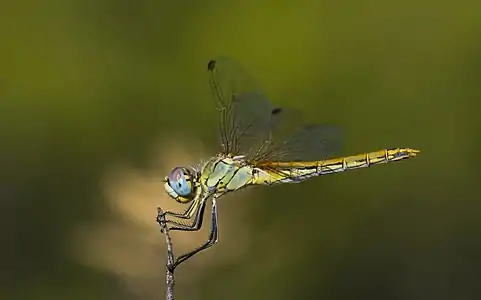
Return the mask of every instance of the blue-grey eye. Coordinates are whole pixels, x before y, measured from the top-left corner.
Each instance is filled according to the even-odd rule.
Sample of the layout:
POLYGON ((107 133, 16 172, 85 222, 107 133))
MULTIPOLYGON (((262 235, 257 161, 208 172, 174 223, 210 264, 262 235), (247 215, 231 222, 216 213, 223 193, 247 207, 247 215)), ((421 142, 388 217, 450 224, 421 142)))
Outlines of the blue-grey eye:
POLYGON ((192 192, 192 184, 190 175, 188 171, 184 168, 180 167, 177 167, 173 169, 168 178, 168 181, 171 188, 180 196, 189 196, 192 192))

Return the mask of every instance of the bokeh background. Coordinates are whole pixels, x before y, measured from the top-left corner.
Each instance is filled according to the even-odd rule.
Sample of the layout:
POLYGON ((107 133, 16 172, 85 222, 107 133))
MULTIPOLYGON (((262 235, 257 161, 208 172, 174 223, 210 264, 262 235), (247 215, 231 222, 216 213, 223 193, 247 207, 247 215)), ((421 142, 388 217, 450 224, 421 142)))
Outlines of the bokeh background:
MULTIPOLYGON (((165 243, 155 221, 156 206, 179 208, 164 193, 161 180, 172 167, 196 162, 216 153, 216 116, 207 84, 206 61, 221 54, 235 58, 253 75, 273 102, 302 110, 310 120, 340 124, 346 131, 345 155, 391 147, 413 147, 423 150, 416 160, 317 178, 304 184, 252 189, 230 196, 219 202, 220 244, 182 265, 176 273, 176 296, 180 299, 447 299, 481 299, 481 155, 481 86, 481 4, 476 1, 245 1, 136 1, 48 0, 3 2, 0 11, 0 299, 50 299, 164 299, 165 243)), ((176 233, 173 240, 178 254, 204 241, 207 227, 198 234, 176 233)))

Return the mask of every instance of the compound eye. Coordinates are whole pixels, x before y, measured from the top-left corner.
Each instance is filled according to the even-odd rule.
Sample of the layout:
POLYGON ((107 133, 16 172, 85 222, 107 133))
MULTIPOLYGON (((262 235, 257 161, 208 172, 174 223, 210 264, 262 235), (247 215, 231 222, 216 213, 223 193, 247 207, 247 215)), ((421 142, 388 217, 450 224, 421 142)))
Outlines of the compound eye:
POLYGON ((180 167, 178 167, 173 169, 168 178, 168 183, 171 188, 180 196, 185 197, 191 195, 192 191, 192 184, 191 177, 187 169, 180 167))

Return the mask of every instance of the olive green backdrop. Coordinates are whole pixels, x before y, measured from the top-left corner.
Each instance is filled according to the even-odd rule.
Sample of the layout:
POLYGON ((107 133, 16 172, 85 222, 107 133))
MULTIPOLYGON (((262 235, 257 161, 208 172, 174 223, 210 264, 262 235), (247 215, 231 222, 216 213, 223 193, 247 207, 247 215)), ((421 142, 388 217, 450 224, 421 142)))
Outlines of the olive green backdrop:
MULTIPOLYGON (((164 299, 163 263, 165 258, 163 239, 155 224, 155 205, 167 205, 159 176, 150 177, 160 200, 143 207, 149 211, 144 221, 153 246, 146 246, 142 239, 127 243, 131 249, 155 249, 159 256, 152 255, 138 276, 128 272, 138 266, 143 255, 124 255, 115 269, 102 267, 102 260, 87 264, 84 260, 103 250, 106 257, 115 255, 101 241, 88 252, 75 253, 77 229, 87 225, 90 233, 118 217, 107 199, 103 179, 112 167, 121 164, 146 175, 204 158, 216 152, 216 116, 207 84, 206 61, 219 55, 228 55, 241 62, 258 81, 273 102, 302 110, 311 121, 339 123, 346 131, 345 155, 391 147, 409 147, 422 149, 420 156, 413 160, 314 179, 303 184, 257 189, 220 201, 220 244, 178 268, 176 291, 178 299, 438 299, 479 299, 481 295, 481 185, 481 119, 481 5, 476 1, 199 1, 10 1, 0 8, 0 269, 0 298, 5 299, 164 299), (186 152, 189 159, 175 155, 173 140, 186 152), (233 249, 240 249, 238 255, 226 256, 233 249), (234 243, 242 232, 242 242, 234 243), (167 165, 164 153, 171 155, 167 165)), ((136 237, 136 225, 126 225, 116 231, 136 237)))

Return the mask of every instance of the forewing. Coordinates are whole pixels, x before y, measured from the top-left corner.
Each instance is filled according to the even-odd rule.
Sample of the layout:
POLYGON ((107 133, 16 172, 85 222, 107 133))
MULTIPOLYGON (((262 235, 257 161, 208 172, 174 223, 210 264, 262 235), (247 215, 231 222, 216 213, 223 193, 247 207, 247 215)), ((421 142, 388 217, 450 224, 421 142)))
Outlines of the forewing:
POLYGON ((244 155, 248 158, 253 157, 268 138, 273 124, 273 113, 277 109, 265 96, 254 79, 234 60, 226 57, 221 57, 208 63, 209 80, 212 93, 216 102, 216 106, 219 113, 219 128, 221 144, 223 153, 235 155, 244 155))

